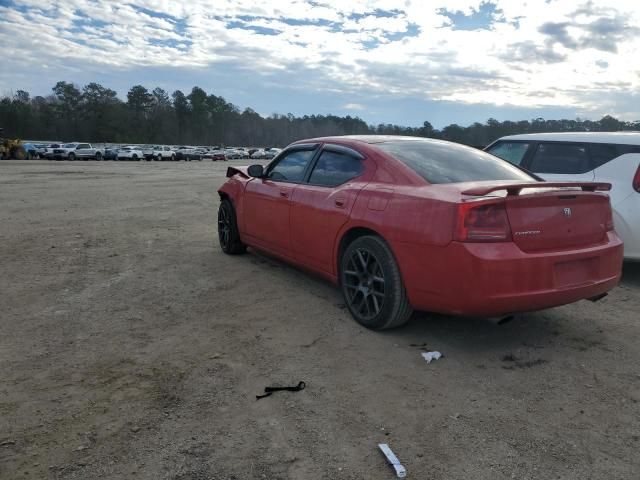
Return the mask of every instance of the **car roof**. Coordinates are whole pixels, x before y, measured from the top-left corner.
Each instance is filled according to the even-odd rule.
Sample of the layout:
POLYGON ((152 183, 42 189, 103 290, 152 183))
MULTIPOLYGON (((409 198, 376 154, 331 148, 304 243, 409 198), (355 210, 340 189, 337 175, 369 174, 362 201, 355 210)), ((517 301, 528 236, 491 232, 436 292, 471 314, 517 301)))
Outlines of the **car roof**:
POLYGON ((337 142, 341 143, 356 142, 368 144, 375 144, 393 142, 412 141, 416 141, 432 143, 453 143, 444 140, 414 136, 386 135, 346 135, 342 136, 336 136, 320 137, 297 141, 293 144, 319 142, 328 143, 337 142))
POLYGON ((636 131, 629 131, 625 132, 566 132, 540 133, 513 135, 501 137, 499 140, 521 140, 579 142, 602 143, 612 143, 636 145, 640 145, 640 132, 636 131))

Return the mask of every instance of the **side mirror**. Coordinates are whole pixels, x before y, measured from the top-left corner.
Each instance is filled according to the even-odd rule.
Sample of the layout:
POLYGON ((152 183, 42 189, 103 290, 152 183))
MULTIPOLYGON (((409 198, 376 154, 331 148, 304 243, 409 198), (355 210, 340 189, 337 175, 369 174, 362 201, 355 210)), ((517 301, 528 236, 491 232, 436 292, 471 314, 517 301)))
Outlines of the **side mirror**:
POLYGON ((247 172, 249 176, 257 178, 262 178, 264 175, 264 169, 262 165, 260 164, 255 164, 248 167, 247 172))

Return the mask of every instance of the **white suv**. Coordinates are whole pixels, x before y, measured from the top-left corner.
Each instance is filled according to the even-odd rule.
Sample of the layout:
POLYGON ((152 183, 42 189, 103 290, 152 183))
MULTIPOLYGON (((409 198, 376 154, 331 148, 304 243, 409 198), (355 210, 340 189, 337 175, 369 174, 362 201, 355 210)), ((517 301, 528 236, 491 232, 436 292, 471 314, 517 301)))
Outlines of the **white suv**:
POLYGON ((616 230, 624 242, 624 255, 626 259, 640 260, 640 132, 572 132, 513 135, 499 138, 484 150, 528 170, 549 181, 590 181, 607 182, 612 184, 610 195, 616 230))
POLYGON ((158 145, 143 147, 143 153, 146 160, 156 160, 160 161, 169 160, 175 160, 175 152, 168 146, 158 145))
POLYGON ((129 160, 138 161, 144 158, 143 152, 141 148, 137 146, 124 146, 126 147, 119 148, 116 154, 116 160, 129 160))

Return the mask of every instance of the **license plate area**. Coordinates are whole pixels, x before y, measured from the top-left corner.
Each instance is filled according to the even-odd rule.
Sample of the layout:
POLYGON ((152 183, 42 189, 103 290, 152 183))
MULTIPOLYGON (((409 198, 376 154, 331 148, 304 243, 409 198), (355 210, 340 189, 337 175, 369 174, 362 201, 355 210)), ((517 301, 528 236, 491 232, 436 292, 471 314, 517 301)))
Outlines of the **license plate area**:
POLYGON ((555 287, 566 287, 592 283, 597 279, 598 269, 598 258, 589 258, 558 263, 554 267, 555 287))

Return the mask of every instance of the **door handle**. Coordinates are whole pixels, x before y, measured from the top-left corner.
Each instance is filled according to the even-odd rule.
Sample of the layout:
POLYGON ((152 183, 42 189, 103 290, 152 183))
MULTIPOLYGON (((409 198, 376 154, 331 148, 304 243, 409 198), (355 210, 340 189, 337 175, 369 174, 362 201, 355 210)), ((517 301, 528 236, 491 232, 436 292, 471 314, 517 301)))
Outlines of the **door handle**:
POLYGON ((339 197, 334 200, 336 206, 342 208, 340 207, 344 207, 345 203, 345 199, 341 197, 339 197))
POLYGON ((284 189, 281 189, 280 192, 280 196, 284 198, 288 198, 289 196, 289 191, 284 189))

